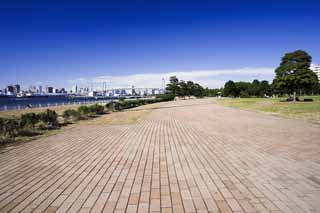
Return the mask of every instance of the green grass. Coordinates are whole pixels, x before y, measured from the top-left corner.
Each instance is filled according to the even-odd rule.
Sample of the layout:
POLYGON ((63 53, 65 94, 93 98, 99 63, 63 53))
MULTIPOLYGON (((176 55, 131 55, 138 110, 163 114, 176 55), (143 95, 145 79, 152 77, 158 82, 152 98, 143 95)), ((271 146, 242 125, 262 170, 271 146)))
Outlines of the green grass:
MULTIPOLYGON (((315 101, 311 102, 280 102, 280 100, 284 100, 287 98, 274 98, 270 99, 262 98, 239 98, 229 99, 229 98, 217 100, 217 103, 223 105, 242 109, 247 110, 260 112, 277 115, 288 118, 301 119, 317 123, 320 123, 320 96, 309 96, 305 98, 311 98, 315 101)), ((301 100, 304 97, 300 97, 301 100)))

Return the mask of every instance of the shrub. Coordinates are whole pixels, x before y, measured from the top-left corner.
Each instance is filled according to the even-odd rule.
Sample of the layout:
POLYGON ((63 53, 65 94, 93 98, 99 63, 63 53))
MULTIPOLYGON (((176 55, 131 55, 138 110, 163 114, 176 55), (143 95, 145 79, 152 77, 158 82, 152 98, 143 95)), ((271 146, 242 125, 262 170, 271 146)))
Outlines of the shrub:
POLYGON ((5 119, 1 118, 0 119, 0 134, 4 134, 4 123, 5 119))
POLYGON ((160 94, 162 95, 157 95, 156 98, 156 100, 160 101, 158 102, 167 101, 173 101, 175 99, 175 95, 173 94, 160 94))
POLYGON ((21 115, 21 127, 30 127, 34 129, 35 125, 39 122, 39 116, 35 113, 26 113, 21 115))
POLYGON ((99 115, 104 114, 104 106, 98 104, 94 104, 94 105, 89 106, 89 112, 94 114, 98 114, 99 115))
POLYGON ((307 102, 313 102, 313 99, 311 98, 304 98, 304 100, 302 101, 307 102))
POLYGON ((8 137, 13 137, 17 135, 17 134, 20 129, 20 124, 18 120, 16 119, 4 119, 4 125, 3 130, 4 134, 10 136, 8 137))
POLYGON ((46 126, 48 128, 54 128, 58 127, 58 114, 53 110, 47 109, 45 112, 39 113, 39 120, 43 122, 46 126))
POLYGON ((113 102, 114 108, 116 111, 119 111, 123 109, 124 104, 120 101, 118 102, 113 102))
POLYGON ((23 128, 25 129, 21 129, 18 131, 18 135, 22 136, 26 136, 29 137, 39 135, 39 133, 27 128, 23 128))
POLYGON ((115 111, 115 103, 112 101, 108 103, 104 106, 106 107, 108 111, 115 111))
POLYGON ((79 108, 78 106, 78 111, 80 115, 80 118, 87 118, 89 114, 90 111, 89 110, 88 106, 80 106, 79 108))
POLYGON ((250 97, 248 93, 249 92, 243 91, 240 92, 240 97, 243 98, 249 98, 250 97))
POLYGON ((79 120, 81 116, 80 115, 79 111, 72 109, 68 109, 64 111, 62 117, 63 115, 64 122, 67 123, 71 123, 79 120))

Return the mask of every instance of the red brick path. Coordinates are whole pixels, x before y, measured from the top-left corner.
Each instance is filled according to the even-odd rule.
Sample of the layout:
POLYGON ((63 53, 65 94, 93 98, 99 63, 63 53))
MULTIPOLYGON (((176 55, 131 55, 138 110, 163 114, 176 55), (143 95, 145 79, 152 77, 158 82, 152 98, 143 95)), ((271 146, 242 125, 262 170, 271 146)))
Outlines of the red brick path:
POLYGON ((152 111, 149 115, 132 125, 79 126, 58 135, 16 146, 0 154, 0 212, 138 212, 285 212, 320 212, 320 126, 307 123, 228 108, 212 104, 213 100, 204 99, 157 104, 159 108, 152 111))

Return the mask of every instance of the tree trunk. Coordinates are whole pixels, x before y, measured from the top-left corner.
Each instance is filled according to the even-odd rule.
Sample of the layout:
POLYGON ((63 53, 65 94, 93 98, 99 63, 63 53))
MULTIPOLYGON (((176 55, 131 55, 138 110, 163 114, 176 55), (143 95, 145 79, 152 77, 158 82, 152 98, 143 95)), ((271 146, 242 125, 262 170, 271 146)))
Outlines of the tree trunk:
POLYGON ((294 91, 293 94, 293 102, 296 102, 296 91, 294 91))

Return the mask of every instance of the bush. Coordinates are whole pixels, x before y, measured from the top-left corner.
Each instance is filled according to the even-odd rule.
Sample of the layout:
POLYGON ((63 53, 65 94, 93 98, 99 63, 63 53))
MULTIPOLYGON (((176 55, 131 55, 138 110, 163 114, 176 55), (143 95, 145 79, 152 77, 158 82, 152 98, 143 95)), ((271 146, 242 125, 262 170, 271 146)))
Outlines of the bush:
POLYGON ((108 103, 104 106, 106 107, 108 111, 115 111, 115 103, 112 101, 108 103))
POLYGON ((31 137, 34 136, 39 135, 39 133, 34 131, 34 130, 26 128, 22 129, 21 128, 18 132, 18 135, 23 136, 31 137))
POLYGON ((62 117, 63 115, 64 122, 67 123, 71 123, 79 120, 81 116, 80 115, 79 111, 72 109, 68 109, 64 111, 62 117))
POLYGON ((32 127, 30 128, 34 129, 36 124, 39 122, 39 118, 38 114, 34 113, 26 113, 21 115, 21 127, 32 127))
POLYGON ((158 102, 169 101, 173 101, 175 99, 175 95, 173 94, 160 94, 162 95, 158 95, 157 94, 156 99, 158 102))
POLYGON ((90 110, 89 110, 88 106, 80 106, 79 108, 78 106, 78 111, 80 115, 80 118, 87 118, 89 114, 90 110))
POLYGON ((99 115, 104 114, 104 106, 98 104, 94 104, 94 105, 89 106, 89 112, 94 114, 98 114, 99 115))
POLYGON ((243 91, 240 92, 240 97, 243 98, 249 98, 250 97, 248 93, 249 92, 243 91))
POLYGON ((20 125, 19 120, 15 119, 4 119, 3 128, 3 130, 4 134, 10 136, 8 137, 13 137, 17 135, 17 134, 20 129, 20 125))
POLYGON ((313 102, 313 99, 311 98, 304 98, 304 100, 302 101, 307 102, 313 102))
POLYGON ((58 127, 58 114, 53 110, 47 109, 45 112, 39 113, 39 120, 43 122, 46 126, 48 128, 54 128, 58 127))
POLYGON ((5 119, 1 118, 0 119, 0 134, 4 134, 4 123, 5 119))
POLYGON ((124 106, 123 102, 119 101, 120 102, 113 102, 114 108, 117 112, 118 111, 122 110, 124 106))

